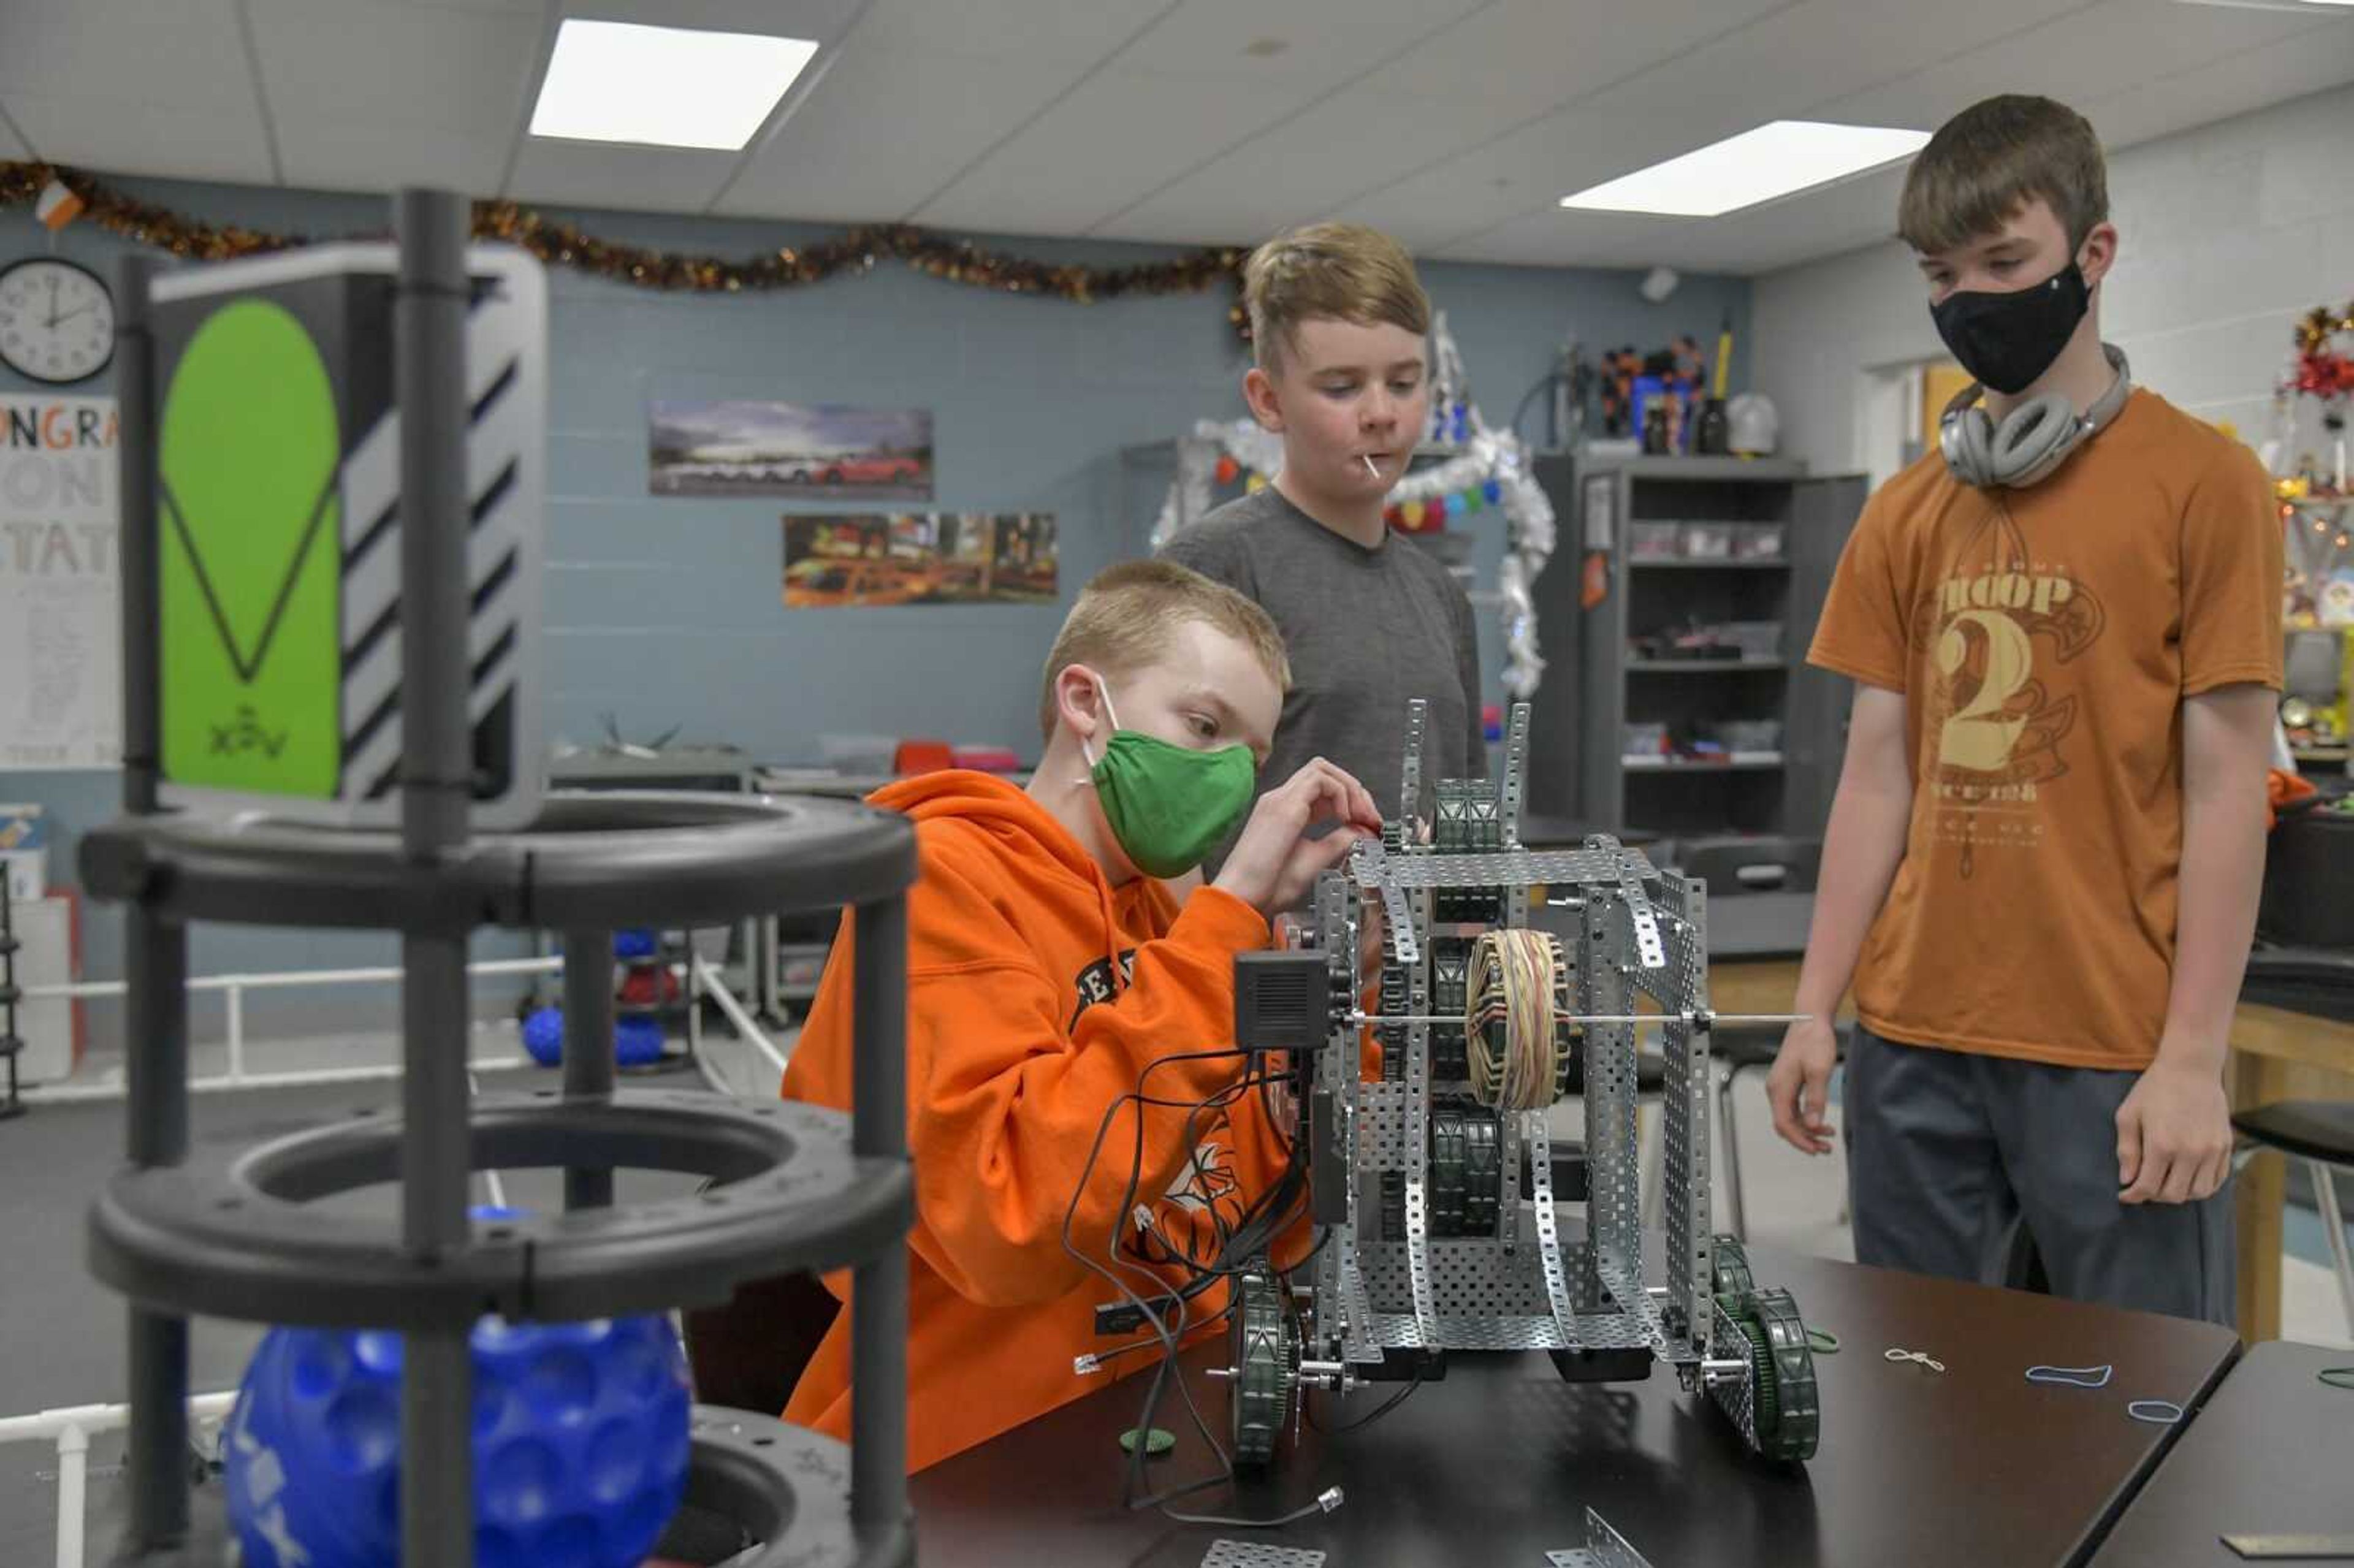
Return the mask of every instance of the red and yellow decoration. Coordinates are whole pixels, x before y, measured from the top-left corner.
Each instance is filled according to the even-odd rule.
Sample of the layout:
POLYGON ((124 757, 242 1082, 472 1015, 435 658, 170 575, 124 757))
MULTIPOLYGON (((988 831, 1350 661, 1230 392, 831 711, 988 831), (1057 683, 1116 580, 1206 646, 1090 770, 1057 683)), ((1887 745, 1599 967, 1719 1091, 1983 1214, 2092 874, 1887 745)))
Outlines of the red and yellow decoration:
POLYGON ((2338 309, 2317 305, 2298 322, 2296 332, 2296 355, 2292 367, 2290 390, 2328 400, 2354 394, 2354 355, 2340 347, 2336 340, 2342 334, 2354 334, 2354 300, 2338 309))

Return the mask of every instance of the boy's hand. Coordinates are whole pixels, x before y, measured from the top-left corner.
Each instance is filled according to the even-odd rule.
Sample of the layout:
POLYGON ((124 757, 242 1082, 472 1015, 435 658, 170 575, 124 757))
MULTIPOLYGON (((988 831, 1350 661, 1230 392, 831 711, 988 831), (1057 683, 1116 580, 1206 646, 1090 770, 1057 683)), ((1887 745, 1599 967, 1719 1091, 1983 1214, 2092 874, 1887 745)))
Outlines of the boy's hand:
POLYGON ((1243 900, 1270 917, 1296 905, 1322 872, 1341 863, 1360 835, 1378 835, 1381 817, 1368 792, 1352 776, 1320 757, 1308 762, 1285 784, 1261 797, 1213 885, 1243 900), (1314 840, 1305 837, 1311 827, 1335 819, 1342 824, 1341 830, 1314 840))
POLYGON ((2152 1202, 2172 1203, 2203 1200, 2218 1191, 2229 1175, 2233 1143, 2227 1100, 2220 1076, 2169 1065, 2161 1061, 2145 1071, 2116 1113, 2119 1201, 2129 1205, 2152 1202))
POLYGON ((1769 1073, 1767 1091, 1775 1131, 1796 1149, 1813 1155, 1829 1152, 1834 1132, 1827 1115, 1829 1081, 1837 1061, 1837 1039, 1829 1019, 1819 1017, 1790 1024, 1769 1073))

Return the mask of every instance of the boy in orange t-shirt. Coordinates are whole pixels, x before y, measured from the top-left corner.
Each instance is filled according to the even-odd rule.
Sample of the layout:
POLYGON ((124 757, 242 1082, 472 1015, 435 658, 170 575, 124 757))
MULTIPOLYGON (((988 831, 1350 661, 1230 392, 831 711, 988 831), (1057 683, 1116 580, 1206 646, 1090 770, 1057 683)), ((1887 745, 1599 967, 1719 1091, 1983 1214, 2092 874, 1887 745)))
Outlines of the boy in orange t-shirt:
MULTIPOLYGON (((979 772, 939 771, 896 783, 871 798, 914 819, 921 869, 908 899, 907 1107, 918 1215, 910 1238, 908 1466, 921 1469, 1097 1387, 1074 1372, 1075 1357, 1155 1344, 1150 1332, 1117 1342, 1097 1337, 1094 1308, 1120 1296, 1071 1251, 1119 1274, 1140 1296, 1185 1285, 1277 1185, 1287 1145, 1253 1094, 1198 1116, 1186 1108, 1230 1091, 1252 1071, 1233 1051, 1234 956, 1268 945, 1270 916, 1289 908, 1381 819, 1363 787, 1331 763, 1315 758, 1250 805, 1290 679, 1280 636, 1263 610, 1238 594, 1172 562, 1138 562, 1109 568, 1083 589, 1049 655, 1042 705, 1044 754, 1026 790, 979 772), (1250 812, 1217 875, 1180 905, 1161 880, 1189 872, 1250 812)), ((847 1109, 852 1076, 851 929, 846 924, 782 1083, 784 1097, 847 1109)), ((848 1435, 850 1313, 840 1312, 793 1392, 785 1418, 842 1438, 848 1435)), ((1187 1315, 1200 1324, 1225 1308, 1222 1282, 1193 1298, 1187 1315)), ((1115 1372, 1151 1368, 1153 1354, 1109 1362, 1115 1372)))
POLYGON ((1859 683, 1797 1005, 1767 1090, 1779 1133, 1809 1153, 1828 1150, 1827 1089, 1836 1054, 1829 1021, 1853 977, 1858 1019, 1843 1093, 1858 1261, 1994 1283, 2022 1280, 2038 1262, 2055 1294, 2231 1323, 2234 1302, 2228 1182, 2232 1139, 2221 1068, 2253 925, 2264 851, 2268 747, 2282 672, 2282 541, 2264 471, 2247 450, 2129 381, 2124 356, 2099 340, 2099 289, 2117 254, 2098 141, 2080 115, 2046 99, 2009 96, 1980 102, 1941 128, 1908 172, 1899 226, 1925 274, 1939 334, 1978 382, 1947 414, 1944 450, 1914 464, 1872 497, 1837 570, 1809 658, 1859 683))

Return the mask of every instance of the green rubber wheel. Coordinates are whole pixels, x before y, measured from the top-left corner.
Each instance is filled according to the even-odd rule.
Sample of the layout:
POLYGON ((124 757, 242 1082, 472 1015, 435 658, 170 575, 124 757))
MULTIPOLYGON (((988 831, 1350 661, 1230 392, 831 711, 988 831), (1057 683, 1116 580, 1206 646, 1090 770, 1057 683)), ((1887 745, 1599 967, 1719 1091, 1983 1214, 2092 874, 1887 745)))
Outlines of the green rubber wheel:
POLYGON ((1755 1292, 1739 1324, 1750 1344, 1753 1399, 1760 1453, 1769 1459, 1800 1463, 1814 1457, 1819 1446, 1820 1406, 1808 1335, 1794 1299, 1787 1290, 1778 1288, 1755 1292))
POLYGON ((1753 1317, 1740 1319, 1737 1323, 1746 1341, 1754 1421, 1760 1452, 1769 1450, 1779 1424, 1777 1389, 1771 1349, 1764 1326, 1753 1317))
POLYGON ((1262 1470, 1273 1462, 1278 1439, 1289 1418, 1297 1375, 1297 1351, 1282 1299, 1280 1280, 1262 1261, 1235 1278, 1234 1309, 1230 1316, 1229 1346, 1235 1374, 1230 1384, 1230 1433, 1235 1467, 1262 1470))
MULTIPOLYGON (((1712 1238, 1712 1293, 1719 1297, 1744 1302, 1756 1289, 1743 1244, 1732 1235, 1720 1234, 1712 1238)), ((1727 1312, 1737 1319, 1744 1314, 1729 1306, 1727 1312)))

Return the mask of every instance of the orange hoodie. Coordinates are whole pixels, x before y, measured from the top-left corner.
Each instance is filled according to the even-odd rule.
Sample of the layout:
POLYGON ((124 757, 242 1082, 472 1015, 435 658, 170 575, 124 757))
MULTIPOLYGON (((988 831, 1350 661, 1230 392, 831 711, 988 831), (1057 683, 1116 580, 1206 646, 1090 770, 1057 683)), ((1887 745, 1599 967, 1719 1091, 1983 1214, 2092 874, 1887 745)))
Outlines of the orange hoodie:
MULTIPOLYGON (((1130 1342, 1095 1334, 1094 1308, 1119 1293, 1064 1250, 1066 1211, 1075 1247, 1100 1263, 1118 1228, 1124 1258, 1164 1250, 1119 1213, 1137 1147, 1136 1107, 1119 1112, 1083 1190, 1079 1180, 1108 1109, 1156 1058, 1233 1047, 1233 956, 1267 945, 1267 922, 1242 900, 1205 886, 1180 909, 1161 883, 1141 878, 1116 890, 1073 835, 1021 789, 986 774, 944 770, 879 790, 870 803, 906 812, 916 824, 921 870, 909 896, 908 1122, 918 1193, 910 1248, 908 1466, 917 1470, 1102 1386, 1073 1371, 1074 1357, 1130 1342)), ((1253 1094, 1196 1119, 1193 1150, 1183 1148, 1186 1109, 1247 1074, 1243 1058, 1176 1063, 1152 1072, 1145 1092, 1178 1106, 1145 1107, 1136 1213, 1150 1212, 1161 1234, 1204 1261, 1215 1251, 1215 1222, 1230 1226, 1283 1170, 1283 1148, 1253 1094)), ((846 919, 782 1084, 783 1097, 847 1109, 851 1089, 851 927, 846 919)), ((840 1313, 798 1383, 784 1417, 842 1439, 849 1436, 849 1312, 840 1313)), ((1225 1287, 1216 1284, 1193 1299, 1189 1314, 1196 1322, 1224 1308, 1225 1287)), ((1110 1364, 1120 1373, 1150 1369, 1157 1354, 1142 1351, 1110 1364)), ((1150 1277, 1132 1267, 1122 1276, 1140 1294, 1150 1294, 1150 1277)), ((826 1280, 846 1300, 849 1276, 826 1280)))

